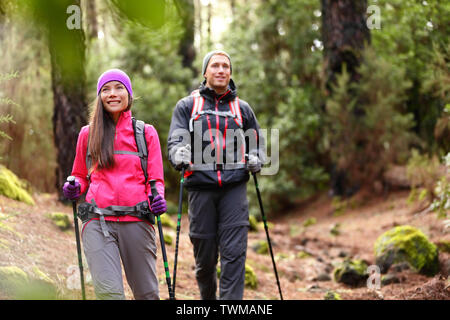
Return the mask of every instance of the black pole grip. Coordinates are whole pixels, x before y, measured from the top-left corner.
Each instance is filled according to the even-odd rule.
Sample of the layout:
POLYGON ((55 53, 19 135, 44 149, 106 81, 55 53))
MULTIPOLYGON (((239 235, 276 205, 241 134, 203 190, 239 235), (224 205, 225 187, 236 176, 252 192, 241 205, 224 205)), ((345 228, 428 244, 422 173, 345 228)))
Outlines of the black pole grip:
POLYGON ((157 180, 154 179, 150 180, 151 190, 151 192, 154 199, 158 194, 158 192, 156 188, 156 181, 157 180))

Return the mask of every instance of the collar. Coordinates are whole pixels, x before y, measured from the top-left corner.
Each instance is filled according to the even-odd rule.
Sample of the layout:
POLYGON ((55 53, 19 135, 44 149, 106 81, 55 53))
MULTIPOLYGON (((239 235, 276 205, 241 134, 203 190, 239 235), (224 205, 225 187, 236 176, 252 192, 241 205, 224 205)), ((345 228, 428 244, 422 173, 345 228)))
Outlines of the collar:
POLYGON ((237 89, 235 84, 233 80, 231 78, 228 87, 228 91, 224 94, 218 94, 212 89, 206 86, 206 80, 203 81, 199 88, 199 91, 202 96, 209 100, 214 101, 217 99, 219 100, 230 101, 235 99, 237 95, 237 89))

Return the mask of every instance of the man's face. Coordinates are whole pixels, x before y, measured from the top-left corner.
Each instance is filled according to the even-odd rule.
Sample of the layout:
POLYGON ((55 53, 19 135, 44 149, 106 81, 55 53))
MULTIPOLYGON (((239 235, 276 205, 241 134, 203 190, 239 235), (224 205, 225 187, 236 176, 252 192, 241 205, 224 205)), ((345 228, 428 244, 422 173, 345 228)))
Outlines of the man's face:
POLYGON ((214 90, 218 93, 223 93, 227 90, 231 75, 230 61, 227 56, 221 55, 213 55, 210 60, 208 66, 204 75, 206 79, 206 85, 214 90))

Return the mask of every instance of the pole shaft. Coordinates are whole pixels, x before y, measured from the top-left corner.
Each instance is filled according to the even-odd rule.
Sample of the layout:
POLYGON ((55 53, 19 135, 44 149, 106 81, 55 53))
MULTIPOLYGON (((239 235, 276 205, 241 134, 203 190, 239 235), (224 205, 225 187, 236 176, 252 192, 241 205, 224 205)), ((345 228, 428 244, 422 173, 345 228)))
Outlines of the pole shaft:
POLYGON ((182 167, 181 173, 180 184, 179 200, 178 207, 177 228, 176 244, 175 249, 174 265, 173 276, 173 281, 172 288, 174 297, 175 297, 176 285, 176 274, 178 257, 179 239, 181 227, 182 204, 183 194, 183 187, 184 181, 185 167, 182 167))
MULTIPOLYGON (((73 213, 74 225, 76 241, 77 250, 78 262, 80 274, 80 278, 82 294, 82 300, 86 300, 85 292, 84 277, 82 258, 81 247, 81 243, 80 239, 78 221, 76 200, 72 200, 73 213)), ((71 185, 75 185, 75 178, 74 176, 70 176, 66 179, 71 185)))
POLYGON ((256 173, 252 173, 253 176, 256 189, 257 196, 260 208, 262 217, 264 223, 264 227, 268 243, 270 253, 272 260, 273 267, 276 278, 278 288, 280 296, 280 299, 283 300, 283 298, 280 284, 278 275, 275 261, 273 252, 270 238, 267 223, 266 215, 265 215, 260 192, 257 180, 256 173))
MULTIPOLYGON (((168 264, 168 262, 165 245, 163 232, 161 220, 160 215, 157 215, 157 221, 160 239, 162 255, 163 255, 163 259, 166 278, 166 282, 168 287, 169 297, 170 300, 174 300, 173 290, 172 289, 170 275, 168 264)), ((154 199, 158 194, 156 187, 156 180, 150 180, 151 188, 151 192, 154 199)))

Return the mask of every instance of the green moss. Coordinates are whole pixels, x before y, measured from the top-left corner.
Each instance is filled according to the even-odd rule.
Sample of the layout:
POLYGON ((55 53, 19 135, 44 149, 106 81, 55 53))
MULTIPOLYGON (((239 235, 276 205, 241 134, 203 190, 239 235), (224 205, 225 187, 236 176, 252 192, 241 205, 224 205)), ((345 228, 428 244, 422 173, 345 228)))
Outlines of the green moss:
POLYGON ((304 251, 299 251, 301 252, 298 252, 296 256, 298 257, 296 258, 302 259, 311 257, 313 256, 309 253, 304 251))
POLYGON ((173 237, 169 234, 165 233, 164 236, 164 241, 167 245, 171 246, 169 245, 172 245, 173 241, 173 237))
MULTIPOLYGON (((263 230, 265 229, 264 224, 264 222, 262 221, 258 223, 258 228, 262 229, 263 230)), ((266 222, 267 226, 267 227, 269 230, 272 229, 274 225, 270 222, 268 221, 266 222)))
POLYGON ((0 267, 0 290, 8 295, 13 296, 17 293, 17 291, 24 287, 28 284, 29 280, 28 276, 23 270, 18 267, 14 266, 8 266, 4 267, 0 267))
POLYGON ((25 182, 20 180, 13 172, 9 170, 4 166, 0 165, 0 194, 12 199, 24 202, 31 205, 36 204, 30 194, 25 190, 26 186, 25 182))
MULTIPOLYGON (((253 289, 256 289, 258 284, 256 273, 255 273, 253 268, 248 264, 246 262, 245 267, 245 287, 253 289)), ((221 272, 221 268, 219 267, 217 267, 217 278, 221 279, 220 278, 221 272)))
POLYGON ((327 292, 324 297, 324 300, 342 300, 339 294, 335 292, 331 291, 327 291, 327 292))
POLYGON ((46 215, 49 219, 51 219, 57 227, 64 231, 70 229, 71 227, 71 222, 67 214, 59 212, 53 212, 55 213, 50 213, 46 215))
POLYGON ((445 240, 441 240, 436 243, 436 244, 439 250, 442 252, 450 253, 450 241, 445 240))
POLYGON ((259 230, 258 226, 258 222, 255 216, 253 215, 249 215, 250 232, 251 231, 257 232, 259 230))
POLYGON ((367 271, 367 264, 362 260, 352 260, 346 259, 334 269, 333 273, 334 281, 339 282, 352 286, 357 286, 361 284, 366 280, 368 276, 367 271))
POLYGON ((162 225, 166 227, 168 227, 172 229, 176 230, 176 224, 169 215, 165 214, 161 214, 163 215, 160 215, 162 225))
POLYGON ((374 248, 376 260, 376 264, 380 266, 381 272, 386 272, 392 264, 406 261, 418 272, 427 275, 433 275, 437 273, 439 269, 438 250, 436 246, 428 240, 426 236, 418 229, 408 225, 396 227, 386 232, 379 237, 374 244, 374 248))
POLYGON ((340 230, 341 224, 339 223, 337 223, 333 225, 330 229, 330 234, 334 236, 336 236, 340 235, 341 231, 340 230))
POLYGON ((303 226, 306 227, 316 224, 317 222, 316 218, 312 217, 309 218, 303 222, 303 226))
POLYGON ((263 240, 260 240, 254 244, 253 249, 259 254, 267 254, 269 253, 269 249, 267 241, 263 240))
POLYGON ((245 267, 245 286, 252 289, 256 289, 258 284, 256 275, 253 269, 250 265, 246 264, 245 267))

